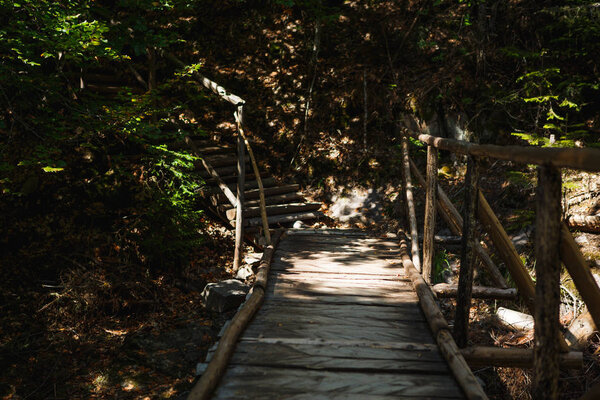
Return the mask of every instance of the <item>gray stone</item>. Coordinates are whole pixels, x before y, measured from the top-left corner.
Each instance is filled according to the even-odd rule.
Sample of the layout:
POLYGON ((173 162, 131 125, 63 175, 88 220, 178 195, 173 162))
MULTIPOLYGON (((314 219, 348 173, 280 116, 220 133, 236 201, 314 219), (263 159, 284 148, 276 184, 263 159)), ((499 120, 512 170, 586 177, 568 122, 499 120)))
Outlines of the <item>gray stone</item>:
POLYGON ((201 376, 206 370, 208 366, 208 363, 198 363, 196 366, 196 376, 201 376))
POLYGON ((234 309, 240 305, 244 300, 250 288, 249 286, 235 279, 230 279, 224 281, 207 284, 202 293, 202 297, 206 308, 212 311, 223 312, 234 309))
POLYGON ((523 248, 527 246, 531 243, 531 235, 533 230, 533 226, 530 226, 515 235, 511 238, 514 245, 517 249, 518 250, 523 248))

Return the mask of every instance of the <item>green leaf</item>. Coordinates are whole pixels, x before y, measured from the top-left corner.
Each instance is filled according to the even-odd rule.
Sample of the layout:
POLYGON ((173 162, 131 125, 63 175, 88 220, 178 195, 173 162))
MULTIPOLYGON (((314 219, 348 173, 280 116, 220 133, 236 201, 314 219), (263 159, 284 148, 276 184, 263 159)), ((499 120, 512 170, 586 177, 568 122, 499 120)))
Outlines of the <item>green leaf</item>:
POLYGON ((60 167, 56 167, 46 166, 41 169, 45 172, 50 173, 59 172, 64 170, 64 168, 60 167))
POLYGON ((565 119, 566 118, 562 117, 555 113, 553 109, 551 107, 547 113, 547 119, 550 120, 556 119, 557 120, 564 121, 565 119))

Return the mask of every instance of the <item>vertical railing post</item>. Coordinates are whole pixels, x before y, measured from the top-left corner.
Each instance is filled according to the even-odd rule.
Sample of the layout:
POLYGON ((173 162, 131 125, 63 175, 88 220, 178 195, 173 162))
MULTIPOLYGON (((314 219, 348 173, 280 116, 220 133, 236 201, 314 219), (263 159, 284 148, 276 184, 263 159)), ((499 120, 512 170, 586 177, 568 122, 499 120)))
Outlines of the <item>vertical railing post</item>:
POLYGON ((406 208, 410 225, 411 245, 411 255, 413 264, 418 271, 422 272, 419 254, 419 247, 417 223, 414 202, 412 181, 410 169, 410 161, 408 145, 408 137, 405 133, 402 137, 402 152, 406 202, 406 208))
MULTIPOLYGON (((245 145, 243 137, 241 133, 238 133, 237 142, 237 171, 238 175, 237 186, 236 224, 234 260, 233 267, 235 272, 239 269, 243 255, 243 251, 244 241, 243 237, 244 225, 243 217, 244 199, 245 173, 245 145)), ((238 105, 238 109, 236 112, 236 119, 241 123, 243 116, 243 105, 238 105)))
POLYGON ((561 174, 559 169, 546 165, 538 167, 538 184, 536 196, 536 231, 535 235, 536 277, 535 310, 534 314, 535 322, 534 375, 533 399, 553 400, 558 398, 559 359, 559 353, 561 349, 559 316, 560 296, 560 273, 561 267, 559 251, 560 247, 561 223, 561 174))
POLYGON ((423 277, 428 284, 432 284, 433 280, 434 270, 433 262, 435 249, 434 248, 435 225, 437 193, 437 174, 438 170, 437 166, 438 150, 430 144, 427 149, 426 193, 426 198, 424 222, 423 251, 423 262, 422 273, 423 277))
POLYGON ((454 334, 456 342, 459 347, 466 347, 468 340, 468 331, 472 294, 474 265, 476 261, 476 246, 478 237, 477 232, 476 219, 478 204, 478 161, 469 155, 468 157, 466 178, 465 181, 465 203, 463 219, 463 228, 461 252, 461 259, 458 288, 458 293, 454 329, 454 334))

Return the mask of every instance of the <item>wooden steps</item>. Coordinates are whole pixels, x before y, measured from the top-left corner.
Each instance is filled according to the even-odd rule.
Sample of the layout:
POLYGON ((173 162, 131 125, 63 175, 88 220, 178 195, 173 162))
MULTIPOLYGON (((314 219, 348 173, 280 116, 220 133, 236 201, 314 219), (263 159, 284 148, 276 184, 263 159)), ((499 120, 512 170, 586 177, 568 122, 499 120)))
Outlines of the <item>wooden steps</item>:
MULTIPOLYGON (((306 221, 320 219, 323 215, 319 210, 322 204, 314 202, 308 202, 299 191, 299 185, 282 183, 271 177, 263 166, 259 166, 264 192, 268 221, 270 228, 292 224, 297 221, 306 221)), ((204 140, 195 140, 194 143, 203 157, 205 162, 211 166, 231 191, 235 194, 237 189, 237 156, 233 147, 226 144, 222 145, 215 142, 204 140)), ((199 174, 205 181, 206 185, 200 191, 210 208, 233 228, 235 229, 236 209, 230 202, 217 184, 217 180, 198 161, 199 174)), ((250 228, 248 232, 257 233, 261 230, 256 228, 262 227, 262 220, 260 214, 260 207, 258 183, 255 179, 252 166, 249 162, 249 157, 245 155, 246 169, 246 178, 244 196, 244 226, 250 228)), ((181 148, 181 143, 173 143, 172 148, 181 148)))
MULTIPOLYGON (((271 205, 266 206, 267 216, 301 212, 302 211, 314 211, 320 209, 322 203, 308 202, 306 203, 302 202, 300 203, 290 203, 271 205)), ((256 217, 260 216, 260 209, 259 205, 254 207, 248 207, 244 209, 244 217, 256 217)), ((236 209, 233 208, 226 211, 226 215, 229 220, 234 220, 236 215, 236 209)))

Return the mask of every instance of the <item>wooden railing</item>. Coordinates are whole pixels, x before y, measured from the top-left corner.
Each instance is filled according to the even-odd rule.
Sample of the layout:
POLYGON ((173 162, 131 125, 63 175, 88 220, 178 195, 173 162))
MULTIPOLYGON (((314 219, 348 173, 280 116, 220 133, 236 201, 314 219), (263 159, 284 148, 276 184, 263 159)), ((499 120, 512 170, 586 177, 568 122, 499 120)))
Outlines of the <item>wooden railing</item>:
MULTIPOLYGON (((247 149, 253 169, 259 191, 260 210, 265 244, 269 245, 271 240, 266 209, 263 185, 260 172, 252 149, 244 130, 244 106, 246 102, 240 97, 228 91, 223 87, 199 73, 194 70, 193 75, 198 82, 225 101, 235 106, 234 117, 237 128, 237 169, 238 177, 235 195, 220 177, 216 170, 205 162, 200 150, 194 146, 193 142, 188 136, 185 141, 200 158, 205 169, 216 182, 227 199, 236 210, 235 237, 235 244, 233 268, 236 272, 239 268, 243 257, 244 235, 244 218, 243 214, 244 202, 245 170, 245 153, 247 149)), ((184 63, 172 54, 166 53, 165 57, 181 67, 185 67, 184 63)))
POLYGON ((581 353, 571 352, 561 332, 559 320, 561 260, 564 263, 596 326, 600 328, 600 290, 586 262, 561 216, 561 167, 594 172, 600 171, 600 151, 591 149, 570 149, 482 145, 405 131, 403 138, 403 164, 407 205, 412 243, 412 262, 430 286, 433 278, 434 234, 436 210, 448 224, 453 233, 462 235, 461 257, 458 287, 451 291, 456 297, 456 309, 453 336, 467 359, 477 354, 480 364, 486 352, 490 365, 498 365, 498 360, 515 358, 515 366, 526 366, 522 355, 518 358, 509 355, 511 349, 467 348, 467 336, 472 298, 474 293, 496 293, 487 296, 508 296, 510 289, 500 272, 480 244, 477 218, 485 229, 512 278, 522 299, 533 315, 535 321, 533 361, 534 375, 533 395, 535 399, 558 399, 559 365, 581 365, 581 353), (479 188, 479 160, 484 157, 538 165, 538 182, 536 196, 535 266, 536 278, 535 285, 513 244, 479 188), (464 188, 465 194, 463 216, 459 214, 437 182, 438 172, 437 163, 439 149, 467 156, 467 170, 464 188), (423 253, 422 266, 419 259, 418 234, 412 189, 413 174, 426 191, 426 198, 423 237, 423 253), (409 136, 427 145, 427 168, 426 179, 422 176, 410 158, 408 148, 409 136), (473 287, 473 270, 479 261, 497 288, 489 288, 473 287))

